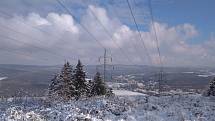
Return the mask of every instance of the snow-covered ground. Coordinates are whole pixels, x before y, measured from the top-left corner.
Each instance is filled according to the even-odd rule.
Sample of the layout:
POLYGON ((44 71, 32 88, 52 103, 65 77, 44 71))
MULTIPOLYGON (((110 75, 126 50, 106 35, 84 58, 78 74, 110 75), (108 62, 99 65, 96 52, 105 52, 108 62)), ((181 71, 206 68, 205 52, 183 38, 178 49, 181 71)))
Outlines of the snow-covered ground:
POLYGON ((51 103, 47 102, 42 98, 25 98, 15 99, 11 98, 7 101, 3 99, 0 102, 0 121, 64 121, 215 121, 215 99, 207 97, 204 97, 198 94, 181 94, 166 96, 162 96, 158 97, 154 96, 142 95, 138 93, 127 91, 119 91, 113 91, 116 92, 117 96, 108 98, 99 97, 88 99, 89 100, 84 99, 77 101, 73 101, 65 103, 53 102, 51 103), (121 94, 124 92, 129 95, 121 94))

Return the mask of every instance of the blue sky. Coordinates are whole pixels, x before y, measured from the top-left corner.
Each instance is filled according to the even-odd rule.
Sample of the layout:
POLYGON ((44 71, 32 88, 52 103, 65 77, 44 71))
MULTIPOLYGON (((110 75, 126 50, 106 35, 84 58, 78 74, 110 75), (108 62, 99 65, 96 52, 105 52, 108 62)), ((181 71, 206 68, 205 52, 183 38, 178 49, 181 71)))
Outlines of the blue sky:
MULTIPOLYGON (((211 34, 215 29, 215 18, 214 14, 215 8, 215 1, 213 0, 151 0, 152 4, 153 12, 155 20, 161 22, 167 23, 172 26, 178 25, 179 24, 190 23, 195 26, 200 32, 200 36, 199 34, 198 38, 193 39, 190 43, 200 43, 205 40, 209 39, 211 34)), ((148 5, 149 0, 130 0, 130 4, 131 3, 134 10, 137 10, 137 14, 147 14, 144 16, 139 16, 143 19, 149 19, 146 11, 148 11, 148 5)), ((128 9, 127 7, 126 0, 120 0, 116 1, 112 0, 105 0, 99 3, 101 4, 101 5, 108 8, 107 5, 109 4, 114 6, 120 6, 119 3, 120 5, 121 3, 121 7, 128 9)), ((130 20, 129 23, 125 23, 135 29, 134 25, 130 20)), ((140 23, 140 26, 144 29, 148 25, 142 25, 142 27, 140 23)), ((119 7, 118 11, 122 8, 119 7)), ((111 11, 113 10, 108 10, 111 11)))
POLYGON ((200 42, 209 38, 211 32, 214 32, 215 28, 215 14, 214 16, 215 8, 215 1, 213 0, 176 0, 168 4, 157 4, 159 5, 154 4, 154 14, 157 19, 158 20, 169 23, 170 25, 174 25, 186 23, 192 23, 200 32, 200 36, 192 43, 199 42, 200 42))
MULTIPOLYGON (((134 62, 136 64, 144 64, 148 65, 150 63, 145 55, 147 54, 147 50, 144 50, 140 43, 142 42, 138 37, 137 31, 129 10, 126 0, 61 0, 72 12, 79 21, 74 20, 74 16, 69 15, 55 0, 0 0, 0 25, 6 26, 19 32, 11 31, 1 27, 0 34, 11 37, 12 36, 20 40, 40 47, 64 56, 65 58, 56 60, 52 59, 53 55, 42 52, 30 46, 14 46, 21 43, 9 43, 1 37, 0 42, 1 46, 13 51, 15 49, 23 53, 29 54, 27 50, 35 51, 32 55, 28 56, 25 61, 18 55, 9 55, 2 52, 0 56, 5 57, 0 59, 0 63, 10 63, 21 64, 25 63, 29 64, 36 63, 37 59, 35 58, 43 58, 48 57, 51 61, 45 64, 58 64, 71 55, 68 51, 75 50, 76 46, 82 49, 79 53, 74 53, 73 58, 80 58, 90 64, 95 64, 96 60, 94 58, 103 54, 103 50, 97 46, 95 42, 93 43, 91 37, 80 27, 80 23, 85 25, 94 36, 108 49, 109 49, 119 63, 129 64, 123 56, 120 51, 113 42, 114 38, 116 42, 134 62), (113 38, 111 39, 103 29, 96 19, 92 15, 91 11, 95 12, 96 15, 110 33, 113 38), (40 39, 41 41, 49 43, 47 46, 35 43, 36 41, 32 38, 40 39), (45 31, 54 35, 52 40, 51 36, 45 34, 40 31, 35 31, 32 27, 45 31), (59 47, 60 41, 55 38, 62 39, 68 43, 59 47), (62 51, 57 51, 54 47, 63 48, 62 51), (11 16, 8 16, 1 13, 3 11, 11 16), (26 23, 30 27, 25 27, 26 23), (26 28, 26 31, 25 31, 21 28, 26 28), (30 62, 31 58, 34 62, 30 62), (22 34, 18 34, 20 31, 22 34)), ((155 26, 157 30, 159 42, 163 61, 170 66, 187 66, 185 65, 198 66, 209 65, 214 64, 215 56, 213 46, 215 43, 215 36, 214 32, 215 28, 215 17, 214 13, 215 9, 215 0, 151 0, 155 22, 155 26), (193 59, 198 60, 193 63, 193 59)), ((130 3, 142 35, 149 52, 154 64, 158 64, 158 56, 156 52, 153 34, 153 30, 149 29, 152 27, 150 23, 151 20, 149 12, 149 0, 129 0, 130 3)), ((37 65, 42 61, 38 60, 37 65)))

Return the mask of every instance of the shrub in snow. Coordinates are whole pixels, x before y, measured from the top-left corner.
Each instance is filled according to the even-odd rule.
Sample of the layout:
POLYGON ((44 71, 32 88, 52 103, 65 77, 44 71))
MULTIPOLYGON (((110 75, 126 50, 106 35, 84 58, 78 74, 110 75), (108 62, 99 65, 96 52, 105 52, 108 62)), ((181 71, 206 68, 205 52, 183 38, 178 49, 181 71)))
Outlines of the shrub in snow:
POLYGON ((34 111, 29 111, 31 112, 27 112, 25 115, 26 119, 30 120, 31 121, 45 121, 40 115, 35 113, 34 111))
POLYGON ((209 84, 209 89, 207 91, 207 96, 215 96, 215 76, 212 81, 211 79, 211 82, 209 84))
POLYGON ((7 109, 6 114, 4 118, 5 120, 10 121, 45 121, 43 117, 42 119, 42 116, 34 112, 35 111, 26 112, 22 111, 24 110, 23 107, 19 106, 21 107, 12 107, 7 109))

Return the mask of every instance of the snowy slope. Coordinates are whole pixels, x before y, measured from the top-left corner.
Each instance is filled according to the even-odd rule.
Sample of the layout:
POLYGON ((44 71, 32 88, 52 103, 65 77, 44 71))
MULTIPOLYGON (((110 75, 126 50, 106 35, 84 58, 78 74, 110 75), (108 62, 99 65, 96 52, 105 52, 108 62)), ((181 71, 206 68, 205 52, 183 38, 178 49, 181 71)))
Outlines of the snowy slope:
POLYGON ((55 102, 50 103, 38 98, 34 99, 24 98, 19 99, 15 99, 8 101, 1 100, 0 105, 0 121, 32 121, 30 120, 39 121, 77 121, 81 120, 94 121, 215 121, 215 100, 211 98, 205 97, 198 94, 191 94, 187 95, 183 94, 179 95, 163 96, 158 97, 154 96, 140 95, 136 93, 128 91, 122 91, 113 91, 117 94, 123 94, 119 96, 108 98, 99 97, 93 98, 87 100, 83 99, 78 101, 72 101, 67 103, 63 103, 55 102), (122 95, 126 93, 130 95, 122 95))

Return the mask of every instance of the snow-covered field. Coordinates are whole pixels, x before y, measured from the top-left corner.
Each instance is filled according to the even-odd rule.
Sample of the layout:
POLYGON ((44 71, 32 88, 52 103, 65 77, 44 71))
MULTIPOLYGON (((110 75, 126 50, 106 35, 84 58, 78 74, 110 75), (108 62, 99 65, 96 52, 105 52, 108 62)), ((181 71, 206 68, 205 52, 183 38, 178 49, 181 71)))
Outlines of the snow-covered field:
POLYGON ((12 98, 8 99, 2 99, 0 102, 0 121, 64 121, 215 121, 215 99, 207 97, 204 97, 198 94, 187 94, 164 96, 156 97, 154 96, 142 95, 138 93, 126 91, 123 96, 123 91, 114 91, 118 96, 107 98, 100 97, 92 98, 87 100, 85 99, 78 101, 73 101, 65 103, 53 102, 51 103, 47 102, 42 98, 24 98, 16 99, 12 98), (127 93, 129 95, 124 95, 127 93))

